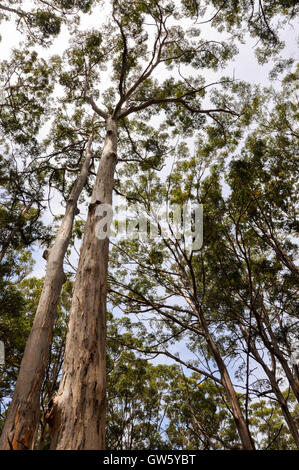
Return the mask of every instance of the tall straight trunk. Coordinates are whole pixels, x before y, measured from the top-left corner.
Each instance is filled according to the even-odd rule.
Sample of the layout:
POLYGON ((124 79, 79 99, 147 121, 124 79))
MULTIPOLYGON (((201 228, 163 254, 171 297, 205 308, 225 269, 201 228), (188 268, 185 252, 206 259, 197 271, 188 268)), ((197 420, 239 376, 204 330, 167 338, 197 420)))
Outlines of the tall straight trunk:
POLYGON ((236 426, 239 435, 242 443, 243 450, 253 450, 255 449, 253 441, 251 437, 249 429, 247 425, 241 409, 240 404, 225 363, 220 354, 217 346, 213 339, 212 335, 210 334, 208 326, 200 307, 195 309, 196 313, 200 321, 210 351, 214 358, 219 370, 221 378, 221 381, 226 392, 231 408, 232 413, 236 426))
MULTIPOLYGON (((270 382, 273 391, 281 408, 283 414, 291 434, 298 449, 299 449, 299 435, 297 427, 295 422, 289 410, 288 404, 283 395, 278 385, 275 374, 266 364, 263 360, 256 347, 254 343, 251 340, 250 348, 257 362, 261 365, 265 372, 270 382)), ((246 335, 246 330, 241 329, 242 333, 246 335)))
POLYGON ((74 218, 78 212, 77 205, 78 199, 87 180, 91 158, 91 150, 92 134, 87 144, 86 157, 80 173, 72 190, 66 208, 65 214, 54 243, 50 250, 46 250, 44 256, 47 260, 47 268, 43 287, 32 328, 27 341, 17 380, 13 398, 9 408, 8 414, 0 440, 0 449, 7 450, 11 449, 16 450, 33 449, 34 441, 40 418, 40 394, 48 359, 59 298, 65 278, 63 267, 64 257, 71 237, 74 218))
POLYGON ((117 123, 109 116, 106 121, 106 137, 89 208, 74 289, 69 321, 65 352, 63 372, 58 392, 48 406, 47 417, 51 432, 51 449, 82 450, 88 449, 99 450, 105 449, 106 405, 106 297, 109 242, 108 238, 101 239, 97 235, 97 224, 99 220, 96 209, 102 204, 107 204, 111 206, 114 178, 114 174, 117 158, 117 123))
POLYGON ((210 345, 210 349, 213 354, 215 360, 219 369, 222 383, 226 392, 228 399, 230 403, 233 416, 236 426, 238 432, 242 443, 243 450, 254 450, 254 445, 247 425, 241 409, 239 401, 226 366, 215 344, 210 335, 209 334, 208 344, 210 345))

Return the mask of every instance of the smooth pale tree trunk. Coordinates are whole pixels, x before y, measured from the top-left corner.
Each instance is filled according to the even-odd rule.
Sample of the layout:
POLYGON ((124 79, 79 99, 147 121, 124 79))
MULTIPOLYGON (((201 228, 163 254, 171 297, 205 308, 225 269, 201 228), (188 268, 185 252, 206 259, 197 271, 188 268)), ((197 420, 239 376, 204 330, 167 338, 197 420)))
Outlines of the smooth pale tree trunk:
POLYGON ((222 383, 227 395, 231 408, 232 413, 236 426, 239 435, 241 440, 243 450, 253 450, 255 449, 253 441, 240 406, 240 404, 225 363, 220 354, 217 346, 213 339, 212 335, 210 334, 208 326, 204 316, 200 308, 195 308, 196 313, 200 321, 209 349, 212 354, 219 369, 222 383))
POLYGON ((210 334, 208 334, 207 341, 209 345, 220 372, 221 378, 222 383, 226 392, 231 408, 233 416, 236 426, 238 432, 242 443, 243 450, 254 450, 255 448, 247 425, 242 412, 235 390, 224 362, 219 352, 217 347, 212 338, 210 334))
MULTIPOLYGON (((293 437, 295 444, 299 450, 299 434, 298 429, 294 420, 289 410, 287 402, 282 394, 277 382, 274 372, 266 365, 258 351, 253 342, 251 340, 250 346, 252 353, 257 361, 263 368, 271 384, 272 389, 276 396, 278 402, 280 406, 286 422, 293 437)), ((244 335, 244 330, 242 330, 242 331, 244 335)))
POLYGON ((52 339, 53 329, 57 311, 57 307, 62 286, 65 281, 65 275, 63 271, 63 261, 71 237, 74 218, 78 212, 77 203, 80 194, 87 180, 91 158, 91 150, 92 134, 87 144, 86 157, 80 173, 72 190, 66 208, 65 214, 54 243, 50 250, 45 251, 44 256, 47 260, 47 268, 43 287, 32 328, 27 342, 20 368, 13 398, 9 408, 8 414, 0 440, 0 449, 7 450, 24 450, 33 448, 40 417, 40 394, 48 361, 49 351, 52 339))
POLYGON ((66 450, 105 449, 106 405, 106 300, 109 238, 99 239, 97 231, 99 220, 103 220, 96 213, 101 204, 111 205, 114 179, 114 174, 117 158, 117 123, 109 116, 106 121, 106 137, 89 208, 74 289, 69 321, 64 360, 63 372, 58 392, 48 405, 47 418, 51 432, 51 449, 66 450))

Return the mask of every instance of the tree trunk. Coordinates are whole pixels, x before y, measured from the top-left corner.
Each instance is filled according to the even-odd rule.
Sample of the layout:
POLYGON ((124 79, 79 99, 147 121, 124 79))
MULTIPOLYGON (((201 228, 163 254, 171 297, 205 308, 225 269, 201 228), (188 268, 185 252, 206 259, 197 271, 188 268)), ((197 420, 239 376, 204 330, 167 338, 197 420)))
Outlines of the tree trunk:
POLYGON ((283 353, 279 347, 274 333, 272 329, 271 322, 265 311, 262 320, 254 308, 253 311, 257 324, 258 330, 261 338, 264 344, 271 354, 275 356, 280 363, 282 367, 289 382, 291 388, 299 404, 299 382, 296 376, 294 376, 283 353), (269 333, 270 338, 271 339, 267 338, 269 333))
POLYGON ((45 251, 44 256, 47 260, 47 268, 43 287, 32 328, 27 341, 16 385, 14 394, 0 440, 0 449, 7 450, 11 449, 16 450, 33 449, 34 441, 40 418, 40 394, 48 359, 58 302, 65 276, 63 269, 64 257, 71 237, 74 218, 77 212, 77 201, 87 179, 91 158, 90 148, 92 140, 92 134, 88 142, 85 161, 68 200, 64 217, 52 248, 45 251))
POLYGON ((217 347, 209 334, 208 344, 210 345, 210 349, 213 354, 215 360, 219 369, 221 376, 221 380, 228 397, 232 410, 232 412, 236 425, 237 430, 239 434, 242 444, 243 450, 254 450, 255 448, 247 425, 242 412, 237 395, 224 362, 219 352, 217 347))
POLYGON ((102 204, 107 204, 111 207, 114 178, 114 174, 117 158, 117 123, 110 116, 106 121, 106 137, 89 208, 74 289, 67 336, 63 372, 58 393, 48 406, 47 415, 51 431, 51 449, 82 450, 89 449, 100 450, 105 449, 106 403, 106 302, 109 238, 100 239, 97 235, 97 224, 99 220, 96 209, 102 204))
MULTIPOLYGON (((299 403, 299 382, 296 376, 296 369, 294 376, 285 357, 278 344, 274 333, 271 324, 270 320, 266 315, 264 320, 271 339, 272 344, 270 344, 268 348, 271 353, 277 358, 281 365, 289 382, 291 388, 298 403, 299 403)), ((266 331, 264 337, 266 337, 266 331)), ((265 341, 266 348, 267 345, 265 341)))
POLYGON ((299 449, 299 436, 298 429, 294 420, 289 410, 288 405, 282 393, 281 392, 276 380, 275 375, 269 370, 270 371, 266 372, 270 381, 273 390, 280 405, 283 414, 291 434, 298 449, 299 449))
MULTIPOLYGON (((274 371, 269 368, 262 358, 257 349, 253 341, 250 341, 250 349, 253 355, 257 362, 261 365, 267 376, 270 382, 273 392, 275 395, 280 406, 286 422, 288 426, 293 438, 296 445, 299 450, 299 435, 297 427, 295 422, 289 410, 287 402, 284 397, 277 383, 274 371)), ((248 334, 245 328, 241 328, 241 331, 244 337, 248 339, 248 334)))
POLYGON ((209 329, 201 309, 202 308, 196 309, 196 313, 199 319, 208 344, 209 349, 212 354, 219 369, 221 377, 221 381, 226 392, 229 402, 230 402, 232 414, 236 425, 237 430, 241 440, 243 450, 254 450, 255 448, 247 425, 242 412, 238 398, 231 380, 226 366, 220 354, 217 346, 213 339, 212 335, 210 334, 209 329))

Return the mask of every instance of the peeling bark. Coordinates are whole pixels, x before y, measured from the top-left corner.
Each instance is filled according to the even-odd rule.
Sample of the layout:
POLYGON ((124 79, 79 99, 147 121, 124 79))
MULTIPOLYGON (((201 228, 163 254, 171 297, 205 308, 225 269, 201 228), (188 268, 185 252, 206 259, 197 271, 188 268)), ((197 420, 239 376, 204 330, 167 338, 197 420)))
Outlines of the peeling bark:
POLYGON ((231 407, 231 411, 236 425, 237 430, 241 440, 243 450, 255 450, 255 446, 241 409, 239 401, 225 363, 221 356, 219 350, 210 333, 208 325, 204 316, 200 308, 194 307, 198 318, 200 322, 210 351, 219 369, 222 384, 225 390, 231 407))
POLYGON ((85 161, 68 200, 64 217, 54 243, 44 256, 47 261, 47 268, 43 287, 32 328, 27 341, 13 397, 2 433, 0 441, 0 450, 24 450, 33 448, 40 417, 40 394, 48 359, 49 352, 60 293, 66 276, 63 271, 63 260, 70 240, 74 218, 77 212, 77 202, 80 194, 87 180, 91 158, 91 150, 92 134, 88 142, 85 161))
POLYGON ((63 371, 59 389, 48 411, 48 420, 51 431, 51 449, 66 450, 105 449, 106 405, 106 297, 109 241, 108 237, 104 239, 98 238, 96 232, 99 219, 96 208, 100 204, 112 204, 112 195, 115 169, 117 158, 117 123, 110 116, 106 121, 106 137, 89 208, 74 289, 67 335, 63 371))

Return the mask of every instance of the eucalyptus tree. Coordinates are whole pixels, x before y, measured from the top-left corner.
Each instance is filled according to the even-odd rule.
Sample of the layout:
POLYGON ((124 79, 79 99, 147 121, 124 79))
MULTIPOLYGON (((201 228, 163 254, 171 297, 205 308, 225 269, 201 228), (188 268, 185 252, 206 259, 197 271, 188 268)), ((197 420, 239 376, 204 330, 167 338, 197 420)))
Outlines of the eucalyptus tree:
MULTIPOLYGON (((129 116, 136 114, 142 120, 149 119, 153 112, 166 116, 166 122, 179 126, 191 135, 208 116, 217 120, 216 115, 221 114, 236 117, 241 110, 232 109, 226 96, 215 95, 212 103, 204 107, 203 100, 211 84, 205 84, 204 79, 197 74, 199 70, 221 67, 237 50, 229 43, 200 39, 194 28, 189 32, 178 23, 182 21, 179 4, 170 2, 123 2, 113 1, 109 25, 103 26, 102 31, 94 31, 88 34, 77 34, 74 47, 67 52, 69 66, 61 76, 60 82, 68 91, 65 101, 87 103, 106 124, 105 141, 90 202, 74 289, 66 346, 63 372, 59 390, 54 398, 51 420, 53 437, 52 448, 65 449, 104 448, 105 437, 106 349, 106 301, 108 254, 109 241, 107 236, 101 237, 96 235, 97 225, 107 207, 111 205, 117 156, 117 147, 125 126, 130 124, 129 116), (100 90, 99 77, 107 64, 112 87, 105 91, 100 90), (187 70, 191 66, 195 74, 187 76, 187 70), (96 99, 102 93, 102 106, 96 99), (159 75, 159 66, 163 71, 162 80, 159 75)), ((245 448, 253 448, 245 427, 243 436, 245 448)))
POLYGON ((47 262, 47 267, 42 290, 31 331, 27 341, 13 397, 2 433, 1 444, 2 448, 23 449, 30 449, 34 440, 40 415, 40 395, 44 374, 48 361, 49 349, 51 344, 58 303, 63 283, 67 280, 63 269, 64 257, 70 242, 75 215, 78 213, 77 206, 78 199, 87 180, 92 156, 91 151, 92 133, 86 146, 86 157, 68 199, 64 216, 53 244, 50 249, 46 249, 43 255, 47 262))
POLYGON ((140 358, 140 353, 133 353, 134 349, 146 349, 146 342, 141 335, 134 336, 135 324, 126 316, 118 319, 109 317, 108 324, 108 351, 107 378, 108 382, 107 395, 108 406, 107 411, 107 448, 116 450, 123 449, 129 450, 146 449, 183 449, 188 450, 203 449, 232 449, 239 448, 239 440, 231 413, 222 399, 222 391, 218 384, 200 374, 195 372, 190 376, 185 375, 179 364, 152 364, 149 360, 153 355, 146 355, 140 358))
POLYGON ((296 400, 298 401, 298 364, 295 357, 297 348, 298 326, 296 311, 298 283, 298 268, 295 264, 299 246, 296 241, 298 204, 297 199, 297 164, 296 149, 298 145, 298 137, 296 130, 298 99, 297 70, 284 77, 281 93, 267 91, 265 95, 269 103, 273 101, 273 108, 263 112, 260 116, 259 125, 255 131, 249 135, 241 156, 232 162, 227 179, 232 189, 231 199, 228 208, 233 223, 236 243, 227 235, 228 245, 233 247, 239 273, 241 265, 245 262, 243 273, 249 287, 246 297, 240 295, 240 291, 236 291, 249 315, 237 316, 241 331, 247 343, 247 350, 263 368, 268 380, 267 390, 272 389, 280 405, 297 446, 299 445, 297 425, 292 419, 277 380, 279 374, 286 378, 296 400), (267 351, 267 359, 258 351, 261 346, 267 351))
MULTIPOLYGON (((149 345, 142 352, 164 355, 215 382, 221 388, 224 400, 231 411, 243 448, 255 448, 245 419, 239 398, 234 386, 225 356, 227 355, 226 349, 220 338, 213 331, 209 302, 205 297, 207 289, 206 281, 213 282, 209 275, 201 270, 209 269, 202 265, 201 256, 195 253, 188 254, 184 240, 176 240, 171 228, 168 235, 164 234, 158 221, 157 232, 161 234, 161 240, 156 241, 150 240, 145 241, 135 240, 121 242, 116 246, 113 261, 115 272, 110 278, 115 304, 125 312, 140 315, 140 322, 148 320, 155 333, 147 334, 148 328, 139 333, 148 337, 149 345), (189 336, 189 347, 200 360, 201 366, 174 353, 174 342, 184 343, 189 336), (206 361, 206 365, 201 365, 206 361)), ((162 203, 168 192, 168 202, 173 204, 185 201, 199 188, 200 180, 199 176, 203 168, 199 163, 196 170, 195 158, 189 156, 179 165, 179 169, 171 174, 174 184, 164 187, 149 173, 148 180, 144 177, 143 183, 139 182, 134 196, 141 195, 141 202, 144 212, 150 217, 146 208, 150 207, 149 196, 152 202, 162 203), (184 189, 184 179, 187 185, 184 189)), ((201 188, 206 210, 208 204, 214 221, 216 211, 220 207, 215 206, 220 188, 220 184, 215 186, 213 174, 201 188)), ((211 227, 206 229, 210 239, 212 235, 211 227)), ((132 191, 129 186, 129 193, 132 198, 132 191)))
MULTIPOLYGON (((163 185, 152 167, 132 179, 133 165, 126 167, 119 182, 119 192, 128 196, 128 200, 139 202, 135 210, 160 228, 160 238, 155 240, 133 239, 116 241, 111 260, 113 269, 110 276, 111 301, 125 312, 138 315, 141 321, 149 321, 156 333, 148 334, 149 328, 140 329, 140 334, 148 338, 148 345, 143 351, 168 356, 189 368, 223 385, 229 398, 230 387, 241 386, 245 397, 243 412, 246 425, 250 428, 250 397, 264 395, 278 403, 294 443, 298 447, 297 423, 290 405, 283 391, 286 380, 295 400, 298 392, 298 366, 291 361, 298 329, 296 320, 297 270, 295 259, 298 247, 294 240, 297 228, 296 213, 297 178, 294 172, 296 164, 296 119, 297 113, 296 92, 296 73, 291 73, 284 80, 282 93, 267 90, 254 96, 252 111, 257 126, 253 133, 249 131, 244 120, 241 125, 246 137, 243 148, 236 150, 236 145, 241 139, 240 129, 232 127, 226 135, 211 126, 204 127, 199 135, 197 151, 192 157, 184 141, 176 150, 176 160, 167 181, 163 185), (151 220, 150 203, 163 204, 163 200, 171 204, 186 202, 204 205, 204 243, 201 252, 187 248, 185 239, 175 236, 176 228, 170 225, 173 208, 169 208, 168 233, 163 235, 162 222, 151 220), (189 340, 187 347, 206 363, 206 368, 173 353, 175 341, 186 344, 186 335, 189 340), (233 359, 240 365, 234 372, 239 383, 226 382, 223 371, 233 359), (261 378, 254 378, 254 368, 258 365, 264 374, 261 378), (225 195, 221 182, 223 175, 229 188, 225 195), (227 156, 233 156, 231 163, 226 166, 227 156), (266 110, 263 105, 265 98, 270 105, 266 110)), ((136 153, 142 151, 140 144, 131 150, 136 153)))
POLYGON ((51 65, 45 66, 45 61, 37 59, 37 55, 26 50, 22 52, 14 51, 12 60, 1 63, 3 83, 6 96, 1 108, 1 118, 4 152, 14 152, 15 168, 10 169, 4 165, 2 182, 6 184, 2 197, 10 190, 9 200, 6 204, 6 234, 1 253, 3 258, 9 246, 16 246, 20 234, 27 244, 37 240, 52 246, 44 251, 44 258, 48 261, 43 287, 31 332, 26 345, 13 399, 10 406, 2 436, 1 444, 2 448, 31 448, 39 421, 40 411, 40 393, 47 364, 58 303, 62 286, 66 279, 63 269, 64 256, 69 245, 75 216, 78 212, 77 206, 79 198, 88 178, 93 156, 91 150, 93 135, 92 118, 86 123, 80 123, 85 131, 78 129, 75 137, 66 142, 63 136, 63 121, 57 122, 56 137, 60 128, 60 142, 58 146, 53 138, 51 145, 39 142, 38 134, 49 116, 50 104, 49 95, 53 86, 51 65), (65 214, 55 237, 44 230, 39 220, 46 198, 45 193, 46 187, 54 186, 62 191, 66 200, 65 214), (7 213, 8 208, 22 212, 16 216, 7 213), (65 177, 65 172, 76 177, 65 177), (74 173, 73 162, 77 163, 74 173), (32 223, 26 225, 26 219, 32 223))
MULTIPOLYGON (((273 104, 273 108, 261 114, 257 130, 249 135, 241 156, 232 162, 227 178, 232 189, 231 204, 243 205, 246 210, 242 217, 238 218, 238 223, 241 229, 255 240, 255 245, 265 252, 264 263, 264 271, 270 270, 268 277, 271 282, 270 272, 279 278, 279 286, 271 283, 266 287, 268 295, 255 300, 264 304, 260 322, 257 327, 265 345, 280 363, 298 401, 298 368, 295 363, 290 367, 295 338, 297 334, 296 317, 296 294, 298 282, 298 268, 296 264, 298 249, 296 238, 298 227, 297 214, 298 210, 297 195, 298 188, 297 173, 297 158, 298 134, 296 130, 298 103, 297 69, 286 76, 282 82, 282 92, 267 91, 264 96, 273 104)), ((235 225, 237 220, 233 217, 235 225)))
MULTIPOLYGON (((224 42, 200 38, 201 27, 186 19, 186 2, 154 1, 113 1, 109 3, 108 22, 96 30, 86 32, 74 31, 73 44, 62 61, 58 57, 52 60, 56 67, 55 74, 65 91, 62 101, 66 107, 74 107, 84 114, 91 109, 106 128, 105 141, 92 192, 73 296, 62 379, 58 393, 52 400, 51 423, 53 438, 52 447, 60 449, 71 448, 103 448, 105 440, 105 418, 106 308, 108 237, 101 239, 96 236, 97 225, 104 213, 105 205, 111 205, 117 159, 117 147, 122 148, 123 135, 126 141, 130 140, 130 127, 142 127, 142 121, 149 120, 154 112, 168 126, 176 126, 176 132, 183 132, 190 136, 201 127, 207 117, 213 119, 223 129, 230 118, 235 118, 246 109, 246 104, 234 110, 228 96, 215 93, 209 101, 208 94, 210 88, 220 82, 230 82, 225 78, 207 84, 203 76, 204 70, 212 69, 216 71, 230 60, 237 51, 229 35, 224 42), (103 84, 108 75, 111 86, 105 89, 103 84)), ((247 427, 241 424, 243 448, 253 448, 247 427)), ((7 88, 11 93, 22 87, 22 76, 18 82, 7 88)), ((64 10, 74 6, 73 2, 56 3, 64 10)), ((31 430, 36 429, 36 419, 39 413, 32 413, 31 430)), ((24 441, 16 435, 8 437, 11 442, 24 441)), ((26 418, 22 413, 19 429, 24 429, 22 424, 26 418)), ((91 5, 79 3, 83 11, 91 5)), ((51 18, 44 23, 51 30, 51 18)), ((25 405, 26 401, 21 394, 18 400, 25 405)), ((54 18, 54 33, 59 31, 54 18)), ((147 162, 137 160, 141 168, 147 162)), ((32 434, 27 443, 31 447, 32 434)), ((128 160, 124 155, 123 162, 128 160)))

